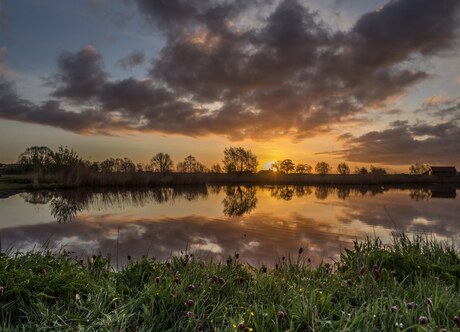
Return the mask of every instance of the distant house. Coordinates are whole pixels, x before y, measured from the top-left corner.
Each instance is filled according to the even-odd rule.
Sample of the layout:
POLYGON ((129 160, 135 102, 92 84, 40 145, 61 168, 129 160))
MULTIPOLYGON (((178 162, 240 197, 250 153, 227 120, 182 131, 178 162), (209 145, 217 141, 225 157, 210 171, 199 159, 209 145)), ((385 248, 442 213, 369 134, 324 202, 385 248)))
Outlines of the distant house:
POLYGON ((452 166, 431 166, 431 175, 440 176, 455 176, 457 175, 457 171, 456 167, 452 166))

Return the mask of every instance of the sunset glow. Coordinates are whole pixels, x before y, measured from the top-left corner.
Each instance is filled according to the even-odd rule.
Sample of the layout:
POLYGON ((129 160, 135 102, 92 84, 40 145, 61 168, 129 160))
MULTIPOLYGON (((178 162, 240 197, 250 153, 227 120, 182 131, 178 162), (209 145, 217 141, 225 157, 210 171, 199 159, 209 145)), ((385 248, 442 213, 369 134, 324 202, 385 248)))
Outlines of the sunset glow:
POLYGON ((394 172, 404 171, 413 163, 460 164, 459 86, 460 66, 458 59, 458 1, 400 0, 396 1, 372 0, 363 2, 324 0, 283 0, 252 2, 224 1, 219 8, 221 0, 191 1, 125 1, 89 0, 67 3, 52 0, 40 1, 1 1, 0 66, 0 140, 9 142, 0 147, 0 162, 13 163, 24 149, 33 145, 48 146, 54 150, 60 145, 72 147, 86 160, 102 160, 110 156, 127 157, 138 163, 146 163, 157 152, 168 152, 176 163, 191 153, 207 166, 221 162, 223 149, 228 146, 242 146, 252 150, 259 158, 259 169, 268 169, 270 161, 290 158, 296 163, 314 164, 324 160, 334 167, 343 160, 353 165, 382 165, 394 172), (46 48, 38 41, 47 39, 46 48))

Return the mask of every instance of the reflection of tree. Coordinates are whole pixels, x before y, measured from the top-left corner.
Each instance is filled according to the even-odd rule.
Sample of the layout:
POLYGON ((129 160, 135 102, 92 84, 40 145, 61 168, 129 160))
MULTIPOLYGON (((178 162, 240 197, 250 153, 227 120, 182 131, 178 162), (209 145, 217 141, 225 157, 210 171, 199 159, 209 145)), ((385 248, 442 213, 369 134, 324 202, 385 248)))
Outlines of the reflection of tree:
POLYGON ((308 196, 312 194, 312 190, 311 187, 305 186, 295 186, 295 191, 296 197, 299 197, 308 196))
POLYGON ((411 199, 416 200, 414 201, 428 200, 432 195, 432 193, 430 189, 426 189, 420 188, 422 189, 417 189, 411 190, 409 195, 411 199))
POLYGON ((194 185, 196 186, 179 187, 175 187, 173 190, 173 198, 178 197, 184 198, 185 199, 189 201, 193 201, 198 199, 200 198, 204 198, 208 197, 208 188, 204 185, 194 185))
POLYGON ((272 197, 278 200, 287 200, 285 201, 291 200, 294 196, 299 197, 311 195, 312 191, 310 187, 305 186, 287 185, 285 186, 277 186, 270 188, 269 189, 271 197, 272 197))
POLYGON ((28 192, 20 193, 20 197, 23 198, 25 202, 36 205, 37 204, 48 204, 54 196, 52 192, 46 191, 48 192, 42 191, 31 191, 33 192, 28 192))
POLYGON ((337 196, 338 198, 343 200, 350 196, 351 189, 348 187, 341 187, 337 188, 337 196))
POLYGON ((174 190, 171 188, 157 188, 150 191, 152 199, 156 202, 161 203, 165 203, 173 199, 174 194, 174 190))
POLYGON ((285 200, 287 201, 292 199, 294 195, 295 190, 295 186, 279 186, 271 188, 270 189, 270 193, 271 197, 275 198, 278 200, 285 200))
POLYGON ((381 186, 369 185, 371 186, 364 186, 354 187, 353 186, 352 191, 355 195, 368 196, 366 195, 374 196, 378 194, 381 194, 388 190, 388 188, 385 188, 381 186))
POLYGON ((257 202, 256 192, 256 188, 254 187, 228 186, 226 189, 226 196, 223 201, 224 208, 223 213, 228 216, 241 216, 249 213, 256 208, 257 202))
POLYGON ((220 194, 221 190, 222 187, 219 185, 210 185, 209 184, 208 189, 211 194, 217 195, 220 194))
POLYGON ((71 198, 64 196, 56 197, 50 202, 51 215, 55 218, 58 223, 65 223, 73 220, 76 216, 85 206, 85 202, 79 202, 71 198))
POLYGON ((325 200, 334 190, 335 189, 331 187, 321 186, 320 187, 316 187, 315 193, 315 197, 319 200, 325 200))
POLYGON ((131 190, 93 190, 81 189, 70 191, 55 191, 51 192, 39 191, 21 193, 20 196, 27 202, 33 204, 50 204, 51 215, 59 222, 68 222, 75 218, 79 212, 90 207, 100 210, 114 208, 114 207, 121 208, 128 206, 142 207, 149 203, 153 202, 161 204, 173 201, 178 198, 185 199, 191 201, 208 197, 208 188, 204 185, 200 186, 192 186, 160 187, 151 189, 131 190))

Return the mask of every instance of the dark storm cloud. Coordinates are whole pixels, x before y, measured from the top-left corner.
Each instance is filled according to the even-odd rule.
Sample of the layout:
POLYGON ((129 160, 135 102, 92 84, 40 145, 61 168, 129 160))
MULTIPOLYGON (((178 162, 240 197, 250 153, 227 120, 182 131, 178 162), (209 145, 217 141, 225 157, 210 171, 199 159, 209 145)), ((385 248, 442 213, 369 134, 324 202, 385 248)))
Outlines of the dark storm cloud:
POLYGON ((74 102, 82 102, 97 96, 101 91, 102 87, 105 83, 106 75, 102 68, 102 55, 92 46, 86 46, 76 53, 66 52, 60 55, 58 59, 58 71, 51 80, 55 81, 51 84, 57 87, 52 96, 67 99, 74 102))
POLYGON ((40 105, 36 105, 26 100, 20 98, 17 94, 12 83, 4 80, 0 78, 0 118, 19 121, 29 123, 34 123, 52 126, 79 133, 104 133, 108 134, 112 131, 126 128, 129 124, 122 121, 115 121, 109 116, 96 110, 88 109, 77 112, 69 111, 61 107, 59 101, 53 100, 48 101, 40 105))
POLYGON ((452 42, 456 37, 458 30, 458 16, 460 6, 458 0, 443 0, 439 1, 425 0, 402 0, 390 2, 380 10, 363 15, 357 22, 351 32, 351 44, 353 48, 354 60, 363 66, 379 66, 396 63, 406 60, 409 55, 417 53, 425 55, 448 49, 454 46, 452 42))
POLYGON ((125 57, 119 60, 118 62, 122 68, 127 69, 132 69, 133 67, 142 65, 145 63, 145 59, 146 57, 144 52, 135 50, 131 53, 125 57))
POLYGON ((395 164, 410 164, 418 162, 429 163, 433 165, 445 163, 452 164, 460 164, 460 127, 458 121, 435 124, 419 123, 411 125, 406 121, 392 122, 392 127, 382 131, 376 131, 367 133, 358 137, 351 135, 346 135, 342 138, 347 149, 340 151, 330 153, 350 161, 395 164))
MULTIPOLYGON (((349 31, 334 31, 314 12, 297 0, 283 0, 267 15, 261 15, 272 1, 212 0, 179 0, 157 1, 137 0, 140 11, 165 36, 165 45, 152 63, 149 71, 150 79, 141 81, 132 78, 119 81, 109 81, 103 68, 102 57, 94 47, 88 46, 75 53, 66 52, 58 58, 58 71, 54 78, 55 91, 52 96, 92 107, 90 111, 103 117, 116 118, 130 130, 150 131, 197 136, 216 134, 235 139, 247 138, 264 139, 283 136, 300 139, 329 131, 339 124, 360 121, 371 108, 385 109, 389 98, 403 94, 415 84, 430 77, 420 64, 431 56, 442 54, 456 45, 458 34, 460 1, 454 0, 406 0, 392 1, 377 11, 363 15, 349 31)), ((144 61, 143 55, 133 53, 125 59, 126 66, 144 61)))

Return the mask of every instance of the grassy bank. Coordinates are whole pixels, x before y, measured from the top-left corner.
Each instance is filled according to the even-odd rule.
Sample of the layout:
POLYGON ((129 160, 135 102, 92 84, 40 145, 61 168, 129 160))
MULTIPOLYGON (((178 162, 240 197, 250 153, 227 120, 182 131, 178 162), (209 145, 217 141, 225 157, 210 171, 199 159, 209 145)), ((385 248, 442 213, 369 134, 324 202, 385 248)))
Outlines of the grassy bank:
POLYGON ((438 331, 443 328, 453 331, 459 330, 457 317, 460 313, 460 257, 457 250, 449 246, 420 236, 411 240, 399 235, 391 246, 384 246, 378 239, 356 244, 354 249, 343 253, 340 261, 335 264, 311 267, 302 252, 297 257, 281 259, 274 268, 252 267, 239 262, 245 257, 233 257, 225 263, 202 262, 186 254, 164 262, 148 259, 132 262, 119 271, 112 270, 110 259, 98 257, 81 262, 71 258, 70 254, 56 255, 46 251, 24 254, 0 254, 0 301, 1 331, 31 331, 235 331, 438 331))
POLYGON ((19 189, 42 189, 88 187, 140 187, 213 184, 224 185, 234 185, 238 184, 249 185, 339 185, 360 186, 365 185, 370 186, 375 185, 402 186, 421 186, 433 184, 444 184, 460 188, 460 176, 450 177, 439 177, 427 175, 377 175, 371 174, 355 175, 357 174, 347 175, 330 174, 326 175, 310 174, 282 174, 270 172, 253 174, 249 173, 240 174, 224 173, 171 173, 165 174, 150 172, 130 172, 96 173, 78 169, 69 173, 43 174, 39 176, 33 174, 23 175, 6 175, 0 176, 0 190, 19 189))
POLYGON ((3 191, 28 190, 39 189, 48 189, 61 188, 65 186, 56 182, 51 179, 47 179, 46 181, 36 181, 34 184, 34 176, 29 174, 19 175, 6 175, 2 174, 4 175, 0 175, 0 193, 3 191))

